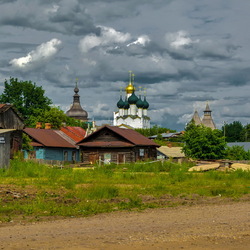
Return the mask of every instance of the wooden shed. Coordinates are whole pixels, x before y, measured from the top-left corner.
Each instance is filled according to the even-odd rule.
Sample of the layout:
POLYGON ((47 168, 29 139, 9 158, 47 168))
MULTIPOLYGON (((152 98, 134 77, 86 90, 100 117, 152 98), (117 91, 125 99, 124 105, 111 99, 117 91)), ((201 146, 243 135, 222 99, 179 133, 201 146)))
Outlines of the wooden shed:
POLYGON ((157 155, 157 150, 156 150, 159 145, 137 132, 133 130, 120 128, 113 126, 105 125, 79 142, 78 145, 80 146, 81 156, 81 162, 87 162, 94 163, 98 161, 100 162, 107 163, 113 162, 118 164, 121 163, 134 162, 140 160, 152 159, 152 160, 156 159, 157 155))
POLYGON ((13 156, 16 151, 21 150, 22 142, 22 130, 24 126, 23 119, 20 113, 15 109, 13 105, 9 104, 0 104, 0 159, 0 168, 6 167, 9 165, 9 161, 13 156))

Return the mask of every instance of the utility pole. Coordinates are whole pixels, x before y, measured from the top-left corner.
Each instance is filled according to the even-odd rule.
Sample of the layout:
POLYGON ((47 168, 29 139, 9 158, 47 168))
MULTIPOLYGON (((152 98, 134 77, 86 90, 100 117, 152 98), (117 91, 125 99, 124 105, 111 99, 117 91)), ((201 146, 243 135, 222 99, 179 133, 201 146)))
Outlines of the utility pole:
POLYGON ((224 120, 224 139, 226 142, 226 127, 225 129, 226 122, 224 120))

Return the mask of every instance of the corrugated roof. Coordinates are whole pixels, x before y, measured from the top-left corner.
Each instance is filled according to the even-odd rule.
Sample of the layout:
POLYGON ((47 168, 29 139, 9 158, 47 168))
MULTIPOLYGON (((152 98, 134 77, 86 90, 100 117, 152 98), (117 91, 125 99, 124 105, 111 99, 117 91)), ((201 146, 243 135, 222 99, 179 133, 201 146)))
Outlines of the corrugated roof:
POLYGON ((106 125, 102 127, 95 132, 91 134, 78 143, 80 145, 84 145, 88 140, 88 139, 92 137, 100 131, 106 128, 110 130, 119 135, 131 143, 135 145, 148 146, 154 146, 159 147, 159 145, 154 142, 146 137, 135 131, 134 130, 121 128, 114 126, 112 126, 106 125))
POLYGON ((37 142, 47 147, 60 147, 71 148, 75 148, 77 147, 73 144, 69 142, 56 132, 56 130, 48 129, 43 129, 29 128, 25 128, 23 131, 27 134, 32 138, 33 138, 34 142, 37 142))
POLYGON ((180 150, 183 148, 179 147, 174 147, 162 146, 157 149, 157 150, 168 157, 180 158, 185 157, 185 154, 180 150))
POLYGON ((84 138, 86 133, 86 132, 83 128, 79 127, 75 127, 65 126, 67 127, 62 127, 61 130, 62 131, 68 136, 76 142, 78 142, 84 138))
POLYGON ((17 129, 0 129, 0 133, 5 133, 10 132, 15 130, 17 129))

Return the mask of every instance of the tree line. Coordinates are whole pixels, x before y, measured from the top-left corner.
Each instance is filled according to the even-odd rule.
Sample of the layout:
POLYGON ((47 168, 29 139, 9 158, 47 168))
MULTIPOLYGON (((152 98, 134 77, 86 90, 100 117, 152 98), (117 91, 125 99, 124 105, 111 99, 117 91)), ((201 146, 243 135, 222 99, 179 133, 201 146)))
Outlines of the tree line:
MULTIPOLYGON (((228 124, 224 124, 220 130, 218 129, 213 130, 202 125, 196 126, 192 121, 186 126, 184 135, 180 140, 183 144, 182 149, 186 156, 195 159, 207 159, 205 160, 221 159, 225 158, 239 160, 250 160, 250 151, 245 151, 243 147, 235 146, 231 148, 227 147, 227 142, 241 142, 250 141, 250 124, 243 126, 241 122, 237 121, 228 124)), ((45 90, 41 87, 30 81, 24 81, 10 77, 9 81, 5 79, 3 92, 0 96, 0 103, 11 103, 20 113, 24 119, 25 126, 30 127, 35 127, 37 122, 46 123, 51 123, 54 129, 59 129, 63 123, 67 126, 79 126, 87 129, 87 124, 75 119, 68 117, 59 107, 53 106, 52 100, 45 96, 45 90)), ((135 130, 147 137, 154 135, 157 135, 156 142, 162 145, 166 145, 161 135, 162 133, 177 132, 173 130, 155 125, 151 128, 147 129, 137 129, 135 130)))
POLYGON ((60 109, 60 107, 53 106, 52 100, 45 96, 45 90, 41 87, 30 81, 23 81, 16 78, 10 77, 10 80, 5 80, 3 93, 0 96, 0 103, 9 103, 14 105, 14 106, 20 113, 24 119, 25 126, 30 127, 35 127, 37 122, 41 122, 43 124, 48 123, 52 124, 53 128, 58 129, 62 126, 63 123, 69 126, 79 126, 87 129, 87 123, 85 123, 67 116, 66 115, 63 110, 60 109))

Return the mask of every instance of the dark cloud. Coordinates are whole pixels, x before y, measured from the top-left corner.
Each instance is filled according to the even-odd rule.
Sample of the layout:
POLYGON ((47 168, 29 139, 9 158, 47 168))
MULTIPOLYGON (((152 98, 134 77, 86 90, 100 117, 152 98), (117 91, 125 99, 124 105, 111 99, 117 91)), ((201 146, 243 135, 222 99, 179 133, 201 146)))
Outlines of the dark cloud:
POLYGON ((12 3, 18 1, 16 0, 0 0, 0 4, 12 3))
POLYGON ((244 0, 212 1, 202 2, 198 0, 155 0, 151 1, 117 0, 34 0, 2 1, 0 11, 1 34, 0 39, 1 58, 0 63, 0 77, 1 83, 10 76, 32 81, 42 85, 49 97, 64 110, 68 109, 71 102, 76 78, 78 78, 82 105, 97 122, 110 121, 115 110, 121 87, 124 95, 124 89, 129 81, 129 69, 135 74, 135 86, 147 89, 147 99, 150 104, 149 112, 152 123, 180 130, 190 118, 195 108, 202 112, 208 100, 216 123, 221 124, 223 120, 230 121, 234 119, 248 122, 250 82, 249 67, 250 50, 248 28, 250 2, 244 0))

